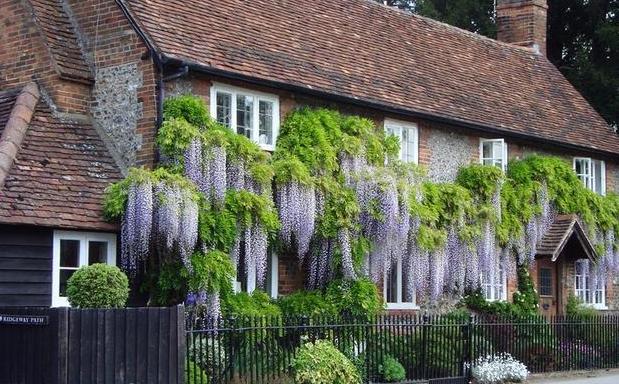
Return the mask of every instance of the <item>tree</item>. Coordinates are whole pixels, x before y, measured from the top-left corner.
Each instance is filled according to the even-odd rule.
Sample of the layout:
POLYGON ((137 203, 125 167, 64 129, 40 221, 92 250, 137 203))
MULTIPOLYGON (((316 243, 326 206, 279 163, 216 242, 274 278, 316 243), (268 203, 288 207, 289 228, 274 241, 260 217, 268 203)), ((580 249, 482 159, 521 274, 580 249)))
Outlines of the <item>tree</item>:
POLYGON ((619 126, 619 0, 549 0, 548 36, 548 57, 608 122, 616 128, 619 126))
MULTIPOLYGON (((612 126, 619 127, 619 0, 548 0, 548 29, 547 52, 548 58, 612 126)), ((494 13, 494 0, 389 0, 385 1, 377 0, 383 3, 436 19, 458 27, 490 37, 496 37, 496 29, 494 13)))
POLYGON ((494 18, 494 0, 392 0, 382 1, 378 1, 389 6, 393 6, 444 22, 451 25, 487 36, 492 37, 496 36, 496 28, 494 18))

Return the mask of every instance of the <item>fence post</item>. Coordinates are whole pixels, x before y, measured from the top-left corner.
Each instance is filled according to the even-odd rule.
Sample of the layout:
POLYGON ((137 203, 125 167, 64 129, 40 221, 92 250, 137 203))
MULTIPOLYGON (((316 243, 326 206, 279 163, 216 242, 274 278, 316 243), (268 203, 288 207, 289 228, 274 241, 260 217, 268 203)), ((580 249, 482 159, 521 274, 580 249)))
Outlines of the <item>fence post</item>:
POLYGON ((422 367, 422 379, 426 379, 428 370, 427 367, 427 342, 428 344, 427 336, 427 332, 428 332, 427 328, 429 325, 429 316, 425 313, 422 318, 422 351, 421 355, 422 367))
POLYGON ((463 371, 461 376, 465 376, 469 381, 471 379, 472 373, 473 354, 474 354, 473 338, 474 334, 473 331, 474 317, 471 313, 468 317, 467 322, 465 326, 465 330, 466 348, 464 352, 464 360, 462 366, 463 371))
MULTIPOLYGON (((229 369, 225 369, 229 374, 229 380, 234 380, 236 373, 236 368, 237 368, 235 352, 240 347, 241 341, 242 336, 238 333, 237 328, 237 318, 233 316, 229 316, 225 319, 228 326, 230 334, 230 338, 228 360, 227 364, 229 369)), ((242 370, 243 358, 242 359, 243 354, 241 352, 241 360, 238 365, 239 370, 242 370)), ((219 342, 223 339, 218 334, 219 342)), ((225 370, 223 379, 225 380, 225 370)), ((226 324, 224 324, 224 328, 226 328, 226 324)), ((221 371, 218 375, 221 376, 221 371)))

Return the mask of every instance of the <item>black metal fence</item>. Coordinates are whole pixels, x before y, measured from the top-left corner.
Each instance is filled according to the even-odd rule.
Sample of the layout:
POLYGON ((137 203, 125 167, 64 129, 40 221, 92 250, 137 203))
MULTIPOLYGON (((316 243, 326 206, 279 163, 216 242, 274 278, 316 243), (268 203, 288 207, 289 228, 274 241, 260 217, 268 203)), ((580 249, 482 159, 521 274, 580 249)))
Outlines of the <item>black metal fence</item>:
POLYGON ((431 382, 466 382, 470 374, 470 364, 480 357, 506 352, 525 364, 531 372, 540 372, 619 367, 619 316, 601 316, 585 318, 559 317, 540 317, 514 318, 485 317, 388 315, 374 318, 369 321, 337 318, 289 318, 271 317, 204 320, 188 312, 187 337, 187 384, 212 383, 287 383, 290 379, 290 364, 294 358, 296 349, 304 342, 320 339, 328 339, 355 363, 367 382, 381 382, 379 367, 387 356, 395 357, 405 368, 407 380, 427 380, 431 382))

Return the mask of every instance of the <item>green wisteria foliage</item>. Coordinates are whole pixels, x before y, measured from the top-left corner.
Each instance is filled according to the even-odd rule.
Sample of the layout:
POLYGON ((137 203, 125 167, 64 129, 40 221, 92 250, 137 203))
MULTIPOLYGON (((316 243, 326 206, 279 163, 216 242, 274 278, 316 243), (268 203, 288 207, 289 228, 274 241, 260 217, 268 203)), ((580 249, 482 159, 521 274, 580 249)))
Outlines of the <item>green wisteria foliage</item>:
POLYGON ((155 274, 170 265, 182 266, 188 277, 185 286, 193 300, 204 301, 217 308, 220 290, 229 290, 235 269, 242 265, 247 275, 255 277, 258 288, 264 285, 268 248, 296 255, 299 266, 306 272, 308 288, 321 289, 336 279, 353 280, 365 278, 378 282, 398 263, 402 264, 406 300, 416 293, 432 300, 446 293, 459 295, 479 287, 481 275, 491 278, 501 270, 515 277, 518 265, 533 264, 536 247, 557 213, 578 213, 596 244, 600 257, 594 268, 598 277, 605 278, 619 269, 617 241, 619 230, 619 199, 617 195, 599 196, 585 188, 566 162, 558 158, 534 156, 510 162, 505 175, 499 168, 479 165, 464 166, 453 183, 431 183, 421 167, 398 160, 398 139, 387 135, 370 120, 341 114, 333 110, 301 108, 290 113, 284 121, 272 156, 244 137, 210 120, 204 102, 190 95, 166 100, 163 125, 156 140, 165 160, 157 170, 132 169, 126 179, 107 188, 105 215, 122 221, 122 264, 131 275, 144 270, 155 274))

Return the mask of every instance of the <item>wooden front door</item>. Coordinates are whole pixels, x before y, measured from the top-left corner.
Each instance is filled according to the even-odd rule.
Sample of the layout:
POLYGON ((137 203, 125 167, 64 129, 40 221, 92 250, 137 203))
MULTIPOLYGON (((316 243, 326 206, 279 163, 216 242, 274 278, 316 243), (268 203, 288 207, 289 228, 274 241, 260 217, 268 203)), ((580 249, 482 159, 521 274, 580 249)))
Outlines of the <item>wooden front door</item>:
POLYGON ((539 309, 540 313, 546 316, 556 316, 560 307, 560 294, 561 292, 558 285, 558 263, 550 261, 550 258, 537 259, 537 271, 536 282, 539 299, 539 309))

